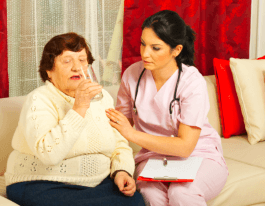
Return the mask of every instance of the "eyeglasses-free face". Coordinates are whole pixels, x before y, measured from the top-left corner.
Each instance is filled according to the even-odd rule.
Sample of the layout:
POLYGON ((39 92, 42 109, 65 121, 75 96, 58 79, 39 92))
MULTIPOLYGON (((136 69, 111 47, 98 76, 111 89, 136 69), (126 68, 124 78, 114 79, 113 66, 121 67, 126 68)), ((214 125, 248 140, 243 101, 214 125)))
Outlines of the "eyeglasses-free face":
POLYGON ((75 91, 81 81, 85 79, 83 74, 87 75, 88 77, 87 71, 87 67, 89 63, 87 60, 87 55, 85 49, 84 49, 79 52, 75 52, 67 50, 65 51, 60 55, 55 58, 53 70, 47 72, 51 82, 55 85, 54 86, 64 93, 72 97, 76 96, 75 95, 75 91))

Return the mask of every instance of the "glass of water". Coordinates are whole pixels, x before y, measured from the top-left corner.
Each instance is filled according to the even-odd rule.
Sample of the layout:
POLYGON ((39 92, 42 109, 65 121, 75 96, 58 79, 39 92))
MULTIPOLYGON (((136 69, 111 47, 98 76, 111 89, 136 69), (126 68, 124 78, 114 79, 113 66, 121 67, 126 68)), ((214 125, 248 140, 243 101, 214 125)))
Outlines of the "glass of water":
MULTIPOLYGON (((91 82, 95 82, 98 83, 98 81, 94 71, 91 65, 92 64, 87 64, 89 65, 82 66, 82 70, 83 74, 86 79, 91 79, 91 82), (87 71, 88 76, 87 77, 84 73, 84 71, 87 71)), ((103 97, 103 95, 101 91, 100 93, 99 93, 92 98, 91 101, 98 101, 102 99, 103 97)))

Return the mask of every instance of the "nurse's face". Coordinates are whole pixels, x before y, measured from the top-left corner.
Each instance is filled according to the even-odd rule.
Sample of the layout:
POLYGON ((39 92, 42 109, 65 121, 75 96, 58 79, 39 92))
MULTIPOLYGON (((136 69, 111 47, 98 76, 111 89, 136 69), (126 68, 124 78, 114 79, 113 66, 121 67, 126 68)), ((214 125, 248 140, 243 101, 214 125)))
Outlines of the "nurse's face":
POLYGON ((175 60, 175 58, 179 53, 177 49, 178 46, 183 46, 179 44, 175 49, 171 49, 171 47, 158 37, 153 30, 153 29, 149 28, 145 28, 142 32, 141 41, 141 45, 140 49, 141 57, 144 63, 144 67, 149 70, 156 70, 169 68, 173 69, 177 69, 177 64, 175 60))

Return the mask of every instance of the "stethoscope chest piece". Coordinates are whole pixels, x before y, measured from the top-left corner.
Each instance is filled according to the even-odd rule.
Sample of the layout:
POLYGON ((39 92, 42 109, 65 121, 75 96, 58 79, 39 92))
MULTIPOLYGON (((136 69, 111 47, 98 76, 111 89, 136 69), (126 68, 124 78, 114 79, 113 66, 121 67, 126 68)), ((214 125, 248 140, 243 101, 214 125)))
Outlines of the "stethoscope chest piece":
POLYGON ((135 108, 133 108, 133 110, 135 114, 136 116, 137 114, 137 109, 135 108))
MULTIPOLYGON (((179 102, 180 100, 180 99, 176 97, 178 85, 180 80, 180 74, 182 70, 181 64, 179 67, 177 82, 175 87, 174 96, 172 100, 169 105, 169 112, 172 125, 172 127, 174 131, 175 134, 175 130, 174 123, 172 117, 172 107, 175 105, 172 105, 176 102, 175 101, 179 102)), ((135 114, 136 115, 137 115, 136 100, 138 91, 141 78, 146 69, 144 68, 140 75, 136 86, 135 97, 133 104, 133 110, 135 114)), ((175 137, 175 135, 171 135, 171 137, 175 137)), ((180 112, 180 108, 179 106, 179 110, 180 112)))

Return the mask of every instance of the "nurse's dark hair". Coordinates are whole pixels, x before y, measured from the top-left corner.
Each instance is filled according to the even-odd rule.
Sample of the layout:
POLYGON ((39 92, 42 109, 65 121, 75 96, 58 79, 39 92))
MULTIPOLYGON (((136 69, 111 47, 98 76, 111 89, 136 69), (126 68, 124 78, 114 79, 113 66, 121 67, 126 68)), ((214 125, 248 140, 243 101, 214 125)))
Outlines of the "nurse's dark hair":
POLYGON ((151 28, 156 34, 156 35, 173 49, 178 45, 182 45, 183 48, 180 54, 175 58, 177 63, 178 67, 181 68, 181 63, 183 63, 190 66, 194 66, 194 53, 195 53, 194 49, 195 33, 184 21, 176 12, 168 10, 162 10, 150 16, 143 22, 142 27, 142 31, 146 28, 151 28))
POLYGON ((49 79, 47 72, 53 70, 54 66, 55 58, 60 55, 65 51, 79 52, 84 49, 85 49, 87 56, 87 60, 89 64, 92 64, 94 60, 90 48, 90 46, 86 41, 84 37, 73 32, 69 32, 69 33, 62 34, 55 36, 48 41, 44 47, 41 60, 40 62, 39 71, 42 81, 44 82, 49 79))

